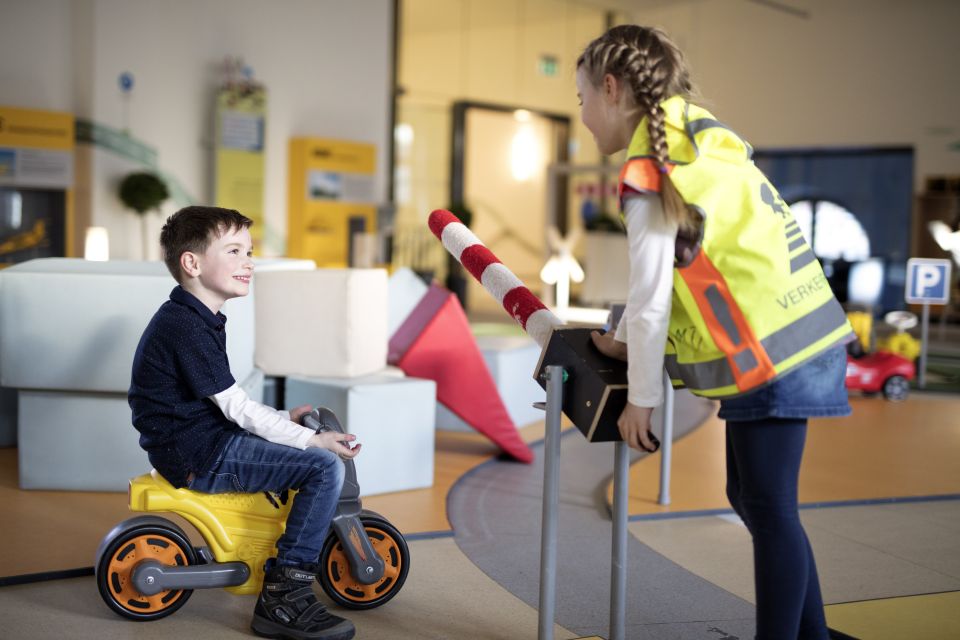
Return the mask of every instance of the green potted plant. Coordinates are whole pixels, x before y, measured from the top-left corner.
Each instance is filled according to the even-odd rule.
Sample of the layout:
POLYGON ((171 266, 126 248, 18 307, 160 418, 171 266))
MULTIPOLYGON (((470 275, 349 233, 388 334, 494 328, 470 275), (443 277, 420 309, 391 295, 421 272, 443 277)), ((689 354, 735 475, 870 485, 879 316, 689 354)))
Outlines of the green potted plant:
POLYGON ((118 196, 126 207, 136 212, 141 217, 142 231, 142 258, 147 259, 149 242, 147 230, 147 213, 152 210, 158 210, 160 206, 169 196, 169 191, 164 181, 155 174, 148 172, 133 172, 124 177, 119 186, 118 196))

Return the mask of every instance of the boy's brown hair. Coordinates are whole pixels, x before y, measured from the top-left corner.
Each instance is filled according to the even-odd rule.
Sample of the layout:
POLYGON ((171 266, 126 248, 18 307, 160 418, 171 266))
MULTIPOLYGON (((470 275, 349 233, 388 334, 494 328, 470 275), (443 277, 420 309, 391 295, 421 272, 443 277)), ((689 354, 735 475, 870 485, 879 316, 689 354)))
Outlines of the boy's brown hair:
POLYGON ((182 283, 182 275, 180 265, 180 258, 185 251, 200 254, 205 252, 214 237, 218 237, 228 230, 249 228, 254 222, 236 210, 209 206, 189 206, 181 209, 168 218, 161 231, 160 240, 164 261, 169 271, 178 283, 182 283))

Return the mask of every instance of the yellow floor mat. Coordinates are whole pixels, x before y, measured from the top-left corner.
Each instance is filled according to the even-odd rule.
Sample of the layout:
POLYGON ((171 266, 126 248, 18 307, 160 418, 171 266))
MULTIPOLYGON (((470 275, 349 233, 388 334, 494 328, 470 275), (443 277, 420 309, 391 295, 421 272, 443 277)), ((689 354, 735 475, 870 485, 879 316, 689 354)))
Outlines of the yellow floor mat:
POLYGON ((834 629, 863 640, 943 640, 960 638, 960 591, 934 594, 903 597, 830 605, 826 607, 827 624, 834 629))

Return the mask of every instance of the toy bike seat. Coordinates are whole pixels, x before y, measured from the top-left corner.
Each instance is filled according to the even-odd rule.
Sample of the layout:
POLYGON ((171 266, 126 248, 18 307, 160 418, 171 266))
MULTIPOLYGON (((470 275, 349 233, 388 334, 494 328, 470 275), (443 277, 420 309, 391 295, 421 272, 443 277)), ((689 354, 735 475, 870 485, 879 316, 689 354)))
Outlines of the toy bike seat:
POLYGON ((174 487, 154 469, 149 473, 133 478, 129 485, 130 510, 144 512, 173 512, 185 518, 198 530, 209 548, 213 559, 220 562, 243 561, 252 568, 250 580, 241 585, 227 589, 232 592, 242 594, 259 592, 263 563, 272 555, 275 543, 285 528, 285 521, 291 506, 289 501, 285 504, 272 503, 264 493, 237 493, 207 494, 174 487))

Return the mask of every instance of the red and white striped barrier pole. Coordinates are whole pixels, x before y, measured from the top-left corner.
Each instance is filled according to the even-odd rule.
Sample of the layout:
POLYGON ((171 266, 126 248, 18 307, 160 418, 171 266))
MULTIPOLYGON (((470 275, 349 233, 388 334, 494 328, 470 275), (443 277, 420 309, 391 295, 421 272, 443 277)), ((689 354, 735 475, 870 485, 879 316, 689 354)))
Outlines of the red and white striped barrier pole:
POLYGON ((541 347, 545 348, 553 327, 563 325, 562 321, 554 314, 454 215, 446 210, 439 209, 432 212, 428 219, 429 228, 441 241, 443 245, 504 308, 541 347))

